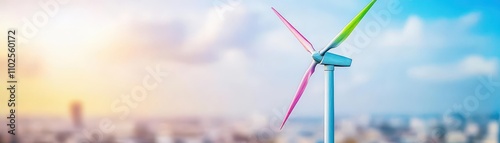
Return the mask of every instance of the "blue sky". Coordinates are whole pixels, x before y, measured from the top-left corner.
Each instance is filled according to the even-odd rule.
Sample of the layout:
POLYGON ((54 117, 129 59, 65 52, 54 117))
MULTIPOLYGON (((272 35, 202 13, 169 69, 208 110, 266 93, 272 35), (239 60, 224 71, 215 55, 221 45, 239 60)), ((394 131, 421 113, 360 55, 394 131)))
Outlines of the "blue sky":
MULTIPOLYGON (((354 60, 352 68, 336 70, 336 111, 341 114, 440 114, 458 104, 470 103, 470 96, 474 96, 475 87, 480 86, 478 78, 489 75, 494 75, 493 79, 498 81, 498 71, 500 52, 498 45, 499 34, 497 18, 500 14, 497 8, 500 4, 496 1, 485 2, 463 1, 401 1, 401 13, 393 14, 390 23, 371 39, 370 43, 361 47, 360 53, 352 54, 354 60)), ((271 3, 315 45, 320 48, 369 1, 360 1, 343 3, 338 1, 292 2, 275 1, 271 3)), ((313 78, 309 91, 304 96, 297 110, 297 114, 322 113, 317 111, 321 108, 321 96, 310 94, 321 94, 322 88, 322 77, 321 70, 316 71, 320 71, 313 78)), ((352 45, 356 45, 356 41, 351 38, 361 35, 358 33, 366 28, 368 23, 375 20, 373 14, 387 9, 388 1, 379 1, 361 23, 347 42, 352 45)), ((500 101, 499 93, 493 92, 494 96, 479 102, 479 108, 473 112, 481 113, 494 111, 500 109, 495 104, 500 101)), ((297 84, 300 76, 294 74, 286 76, 291 77, 295 76, 297 84)), ((335 52, 347 54, 342 49, 335 52)), ((300 44, 290 48, 296 47, 300 50, 300 44)), ((291 35, 286 39, 294 40, 291 35)), ((288 32, 283 26, 282 31, 288 32)))
MULTIPOLYGON (((24 110, 36 113, 66 114, 67 104, 74 100, 92 103, 88 113, 100 115, 112 112, 109 108, 113 101, 130 92, 130 88, 140 83, 147 66, 160 64, 170 72, 163 87, 153 92, 132 114, 153 114, 158 116, 194 114, 209 115, 250 115, 254 113, 271 113, 288 107, 303 74, 310 62, 310 56, 271 10, 273 6, 298 29, 318 50, 325 46, 370 0, 345 1, 339 0, 292 1, 200 0, 135 1, 113 0, 96 5, 94 1, 73 0, 69 3, 60 5, 59 10, 43 25, 38 27, 39 32, 21 44, 21 52, 26 56, 21 59, 21 68, 27 69, 25 83, 30 97, 21 100, 31 105, 24 110), (85 73, 74 69, 86 69, 85 73)), ((494 81, 499 81, 500 59, 500 19, 500 2, 494 0, 482 1, 447 0, 433 1, 400 1, 401 12, 390 14, 390 20, 380 22, 376 16, 389 10, 389 1, 379 0, 345 42, 331 52, 351 57, 354 64, 349 68, 338 68, 335 73, 336 113, 342 114, 440 114, 456 105, 471 100, 477 87, 482 85, 479 78, 491 76, 494 81)), ((323 69, 319 65, 292 117, 305 116, 321 116, 323 112, 323 69)), ((23 28, 23 18, 31 19, 34 14, 43 10, 39 4, 22 1, 5 1, 0 6, 5 12, 0 13, 0 27, 5 29, 13 27, 23 28)), ((492 96, 480 101, 474 113, 488 112, 500 110, 500 87, 490 82, 492 96)))

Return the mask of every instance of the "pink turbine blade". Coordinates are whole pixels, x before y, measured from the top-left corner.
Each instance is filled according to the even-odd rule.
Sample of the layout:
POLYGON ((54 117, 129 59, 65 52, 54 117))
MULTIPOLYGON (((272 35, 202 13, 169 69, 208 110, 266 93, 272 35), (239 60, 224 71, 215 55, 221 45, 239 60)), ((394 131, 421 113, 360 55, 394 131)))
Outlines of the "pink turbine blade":
POLYGON ((312 53, 316 50, 313 47, 313 45, 297 30, 277 11, 272 7, 272 9, 281 20, 294 35, 300 42, 309 53, 312 53))
POLYGON ((306 87, 308 83, 309 78, 311 77, 315 70, 317 63, 313 61, 308 69, 304 75, 300 84, 296 92, 296 94, 292 102, 284 119, 280 128, 281 129, 282 129, 289 117, 294 108, 300 99, 300 98, 305 90, 306 87))

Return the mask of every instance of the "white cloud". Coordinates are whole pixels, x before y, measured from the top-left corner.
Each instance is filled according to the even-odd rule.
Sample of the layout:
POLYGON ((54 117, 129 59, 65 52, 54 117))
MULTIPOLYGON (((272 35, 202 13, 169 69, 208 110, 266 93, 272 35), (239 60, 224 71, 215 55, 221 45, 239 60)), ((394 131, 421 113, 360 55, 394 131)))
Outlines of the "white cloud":
POLYGON ((492 59, 488 60, 480 56, 469 56, 461 62, 459 66, 463 71, 464 73, 469 74, 495 74, 497 71, 497 66, 498 64, 496 59, 492 59))
POLYGON ((423 23, 421 19, 419 17, 415 16, 411 16, 406 22, 404 28, 400 30, 398 30, 388 31, 382 41, 382 46, 387 47, 408 46, 416 46, 421 45, 422 41, 420 40, 422 39, 423 23))
POLYGON ((476 55, 471 55, 461 60, 460 62, 447 65, 429 65, 413 67, 408 70, 408 76, 419 79, 432 80, 452 80, 461 79, 473 76, 484 75, 492 75, 497 73, 498 67, 498 63, 497 59, 487 59, 483 57, 476 55))
POLYGON ((363 73, 356 73, 358 74, 353 74, 351 80, 352 80, 351 82, 355 85, 363 84, 369 82, 371 78, 369 74, 363 73))
POLYGON ((380 37, 382 37, 377 44, 384 48, 401 49, 407 49, 411 48, 413 49, 436 48, 461 47, 467 47, 465 46, 476 47, 483 46, 485 39, 479 36, 469 34, 470 28, 476 26, 481 17, 481 13, 477 12, 471 12, 459 17, 451 19, 440 19, 432 21, 424 21, 418 16, 411 16, 407 19, 402 28, 389 30, 380 37))
POLYGON ((477 23, 478 23, 481 17, 481 14, 478 12, 472 12, 468 14, 463 16, 459 19, 459 24, 462 24, 459 26, 465 27, 469 27, 476 24, 477 23))

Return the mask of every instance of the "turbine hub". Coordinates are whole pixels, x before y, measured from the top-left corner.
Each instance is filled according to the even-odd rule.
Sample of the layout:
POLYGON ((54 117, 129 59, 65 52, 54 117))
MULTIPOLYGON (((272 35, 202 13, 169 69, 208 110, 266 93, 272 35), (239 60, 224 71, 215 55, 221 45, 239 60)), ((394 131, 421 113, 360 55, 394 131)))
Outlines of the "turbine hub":
POLYGON ((315 52, 312 53, 312 57, 315 62, 317 63, 321 63, 321 62, 323 58, 323 55, 322 57, 320 53, 315 51, 315 52))

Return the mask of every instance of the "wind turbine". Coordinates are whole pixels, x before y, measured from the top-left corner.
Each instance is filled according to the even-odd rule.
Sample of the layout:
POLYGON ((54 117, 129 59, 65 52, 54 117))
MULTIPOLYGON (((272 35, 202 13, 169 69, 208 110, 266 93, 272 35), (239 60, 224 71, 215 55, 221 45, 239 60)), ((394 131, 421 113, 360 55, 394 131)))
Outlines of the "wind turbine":
POLYGON ((280 129, 282 129, 289 117, 294 108, 298 102, 304 91, 308 83, 309 78, 311 77, 315 70, 316 65, 319 64, 324 65, 325 69, 325 93, 324 126, 324 143, 334 143, 334 76, 333 72, 335 67, 350 67, 352 59, 342 56, 328 52, 329 50, 338 46, 350 35, 357 25, 377 0, 372 0, 366 7, 347 24, 344 28, 325 48, 320 51, 316 51, 311 43, 297 30, 292 26, 273 6, 272 9, 275 13, 300 42, 303 46, 311 55, 313 60, 311 64, 308 69, 307 69, 297 90, 294 98, 282 123, 280 129))

